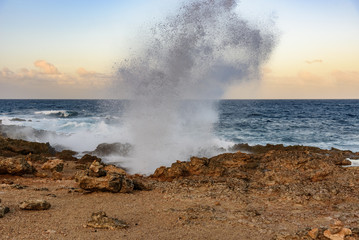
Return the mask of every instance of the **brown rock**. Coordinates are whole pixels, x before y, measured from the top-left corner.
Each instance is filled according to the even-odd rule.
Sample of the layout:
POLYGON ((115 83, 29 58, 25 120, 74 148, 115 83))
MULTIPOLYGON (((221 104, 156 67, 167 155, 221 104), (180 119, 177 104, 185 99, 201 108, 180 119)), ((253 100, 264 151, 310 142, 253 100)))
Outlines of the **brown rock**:
POLYGON ((8 207, 4 207, 0 206, 0 218, 3 218, 7 212, 8 213, 10 211, 8 207))
POLYGON ((62 160, 67 161, 77 161, 78 159, 74 157, 72 157, 78 153, 70 150, 63 150, 62 152, 56 153, 56 157, 57 157, 62 160))
POLYGON ((107 217, 106 213, 102 211, 94 213, 92 213, 91 220, 86 223, 85 227, 90 227, 98 229, 108 229, 112 230, 119 229, 124 229, 129 227, 129 225, 125 222, 116 218, 107 217))
POLYGON ((351 235, 352 233, 350 229, 346 228, 344 228, 344 226, 342 222, 338 220, 337 220, 333 223, 335 224, 330 225, 330 228, 325 231, 324 232, 324 236, 332 240, 344 240, 347 235, 351 235))
POLYGON ((134 187, 133 181, 129 179, 124 175, 116 173, 109 173, 102 177, 95 177, 89 176, 87 171, 81 173, 76 176, 76 180, 79 184, 80 188, 91 191, 108 191, 116 193, 120 192, 121 193, 128 193, 133 191, 134 187))
POLYGON ((90 166, 88 170, 88 175, 92 177, 99 177, 104 176, 106 175, 106 171, 104 170, 104 166, 99 162, 95 160, 90 166))
POLYGON ((127 174, 125 170, 121 168, 117 167, 113 165, 108 165, 104 167, 103 170, 105 170, 107 172, 112 172, 125 175, 127 174))
POLYGON ((46 210, 50 208, 51 206, 51 204, 44 200, 38 199, 36 200, 30 200, 24 201, 19 204, 20 209, 25 210, 46 210))
POLYGON ((101 159, 95 156, 94 156, 88 154, 84 155, 80 160, 79 158, 78 163, 91 163, 95 161, 101 162, 101 159))
POLYGON ((317 239, 319 233, 319 229, 318 228, 314 228, 308 232, 308 235, 313 239, 317 239))
POLYGON ((36 172, 36 170, 32 165, 32 163, 28 161, 26 161, 22 158, 1 158, 0 156, 0 174, 4 174, 21 175, 29 173, 30 174, 36 172))
POLYGON ((57 159, 51 159, 53 160, 48 160, 47 162, 43 164, 41 168, 44 170, 49 170, 58 172, 62 172, 63 170, 64 164, 63 160, 57 159))

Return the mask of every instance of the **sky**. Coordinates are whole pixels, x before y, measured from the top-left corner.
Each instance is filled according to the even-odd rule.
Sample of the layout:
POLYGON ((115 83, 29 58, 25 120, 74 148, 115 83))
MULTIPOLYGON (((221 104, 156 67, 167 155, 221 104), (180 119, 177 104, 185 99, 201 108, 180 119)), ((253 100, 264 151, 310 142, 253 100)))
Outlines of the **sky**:
MULTIPOLYGON (((116 80, 116 64, 131 55, 132 51, 141 44, 140 33, 147 30, 154 22, 159 21, 169 14, 174 13, 185 0, 58 0, 0 0, 0 98, 86 98, 84 99, 122 97, 109 90, 112 81, 116 80)), ((242 81, 229 87, 222 98, 237 99, 334 99, 359 98, 359 0, 243 0, 239 2, 238 12, 251 22, 260 24, 272 19, 276 22, 274 31, 278 38, 278 43, 270 59, 262 68, 262 79, 242 81)))

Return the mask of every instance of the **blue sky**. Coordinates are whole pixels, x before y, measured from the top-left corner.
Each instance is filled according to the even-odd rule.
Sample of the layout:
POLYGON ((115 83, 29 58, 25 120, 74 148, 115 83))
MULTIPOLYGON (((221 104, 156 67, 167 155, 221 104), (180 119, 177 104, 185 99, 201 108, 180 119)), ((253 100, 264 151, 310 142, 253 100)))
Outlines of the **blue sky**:
MULTIPOLYGON (((160 20, 169 13, 174 13, 182 1, 176 0, 136 0, 132 1, 112 0, 103 1, 97 0, 0 0, 0 85, 0 98, 26 98, 41 97, 72 98, 107 97, 106 88, 114 72, 115 62, 123 60, 140 42, 139 34, 154 22, 160 20), (51 81, 42 82, 37 78, 41 72, 42 79, 51 67, 55 67, 60 74, 48 76, 51 81), (32 77, 42 87, 33 87, 32 77), (56 93, 49 89, 57 87, 56 93), (43 64, 34 64, 41 59, 43 64)), ((317 0, 313 1, 275 0, 242 0, 237 10, 252 22, 261 22, 275 15, 279 43, 270 60, 264 68, 263 79, 230 87, 223 97, 228 98, 359 98, 359 13, 359 0, 317 0)))

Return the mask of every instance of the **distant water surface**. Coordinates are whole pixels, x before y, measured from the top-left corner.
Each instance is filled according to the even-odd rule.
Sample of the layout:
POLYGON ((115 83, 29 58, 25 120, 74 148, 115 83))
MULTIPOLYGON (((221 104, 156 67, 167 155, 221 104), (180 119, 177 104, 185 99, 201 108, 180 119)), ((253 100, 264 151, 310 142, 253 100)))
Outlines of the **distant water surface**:
MULTIPOLYGON (((359 100, 220 100, 216 104, 220 118, 214 127, 214 133, 220 141, 235 143, 266 144, 302 145, 315 146, 328 149, 333 147, 345 150, 359 151, 359 100)), ((0 118, 4 125, 12 125, 27 126, 37 129, 45 130, 67 135, 76 134, 83 132, 87 133, 86 137, 93 135, 94 140, 88 150, 92 150, 96 145, 106 140, 111 133, 115 134, 111 129, 116 127, 118 135, 126 135, 126 129, 121 129, 121 123, 127 101, 121 100, 0 100, 0 118)), ((41 141, 41 139, 32 139, 29 135, 27 140, 36 140, 41 141)), ((115 141, 115 136, 110 140, 115 141)))

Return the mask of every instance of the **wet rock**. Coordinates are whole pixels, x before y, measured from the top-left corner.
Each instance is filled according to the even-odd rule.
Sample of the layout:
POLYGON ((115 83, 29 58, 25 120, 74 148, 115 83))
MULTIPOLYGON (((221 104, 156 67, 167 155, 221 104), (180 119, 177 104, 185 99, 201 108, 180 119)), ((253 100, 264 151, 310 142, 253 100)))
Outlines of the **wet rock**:
POLYGON ((19 204, 20 209, 25 210, 46 210, 50 208, 51 206, 51 204, 44 200, 38 199, 36 200, 30 200, 24 201, 19 204))
POLYGON ((56 157, 57 157, 62 160, 67 161, 76 161, 79 160, 75 157, 73 156, 77 154, 77 152, 69 150, 63 150, 63 151, 56 153, 56 157))
POLYGON ((119 229, 124 229, 129 227, 129 225, 125 222, 116 218, 112 218, 107 216, 105 212, 101 211, 99 212, 92 213, 90 222, 89 220, 85 226, 85 227, 89 227, 97 229, 108 229, 112 230, 119 229))
POLYGON ((31 162, 27 161, 22 158, 1 158, 0 156, 0 174, 6 174, 19 175, 35 173, 36 171, 31 162))
POLYGON ((324 232, 324 236, 332 240, 344 240, 347 235, 351 235, 352 233, 353 232, 349 229, 344 227, 343 223, 340 221, 338 220, 333 223, 335 224, 330 225, 330 228, 325 231, 324 232))
POLYGON ((95 156, 89 155, 91 154, 87 154, 85 155, 80 159, 76 162, 81 163, 91 163, 95 161, 101 162, 101 159, 95 156))
POLYGON ((41 154, 45 155, 50 156, 54 155, 56 153, 55 149, 51 147, 49 143, 43 143, 31 142, 23 140, 12 139, 8 138, 0 137, 0 156, 13 156, 20 155, 37 154, 41 154))
POLYGON ((96 149, 92 152, 88 153, 90 154, 98 156, 103 156, 114 155, 125 156, 123 157, 129 156, 129 155, 133 149, 133 147, 128 143, 123 144, 121 143, 114 143, 110 144, 106 143, 101 143, 103 144, 99 144, 96 149))
POLYGON ((63 170, 64 164, 63 160, 57 159, 51 159, 53 160, 48 160, 47 162, 43 164, 41 168, 44 170, 49 170, 55 172, 55 171, 58 172, 62 172, 63 170))
POLYGON ((26 120, 25 119, 17 118, 13 118, 9 121, 20 122, 25 122, 26 120))

